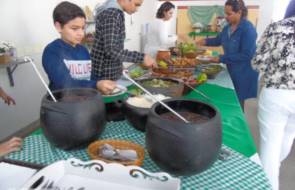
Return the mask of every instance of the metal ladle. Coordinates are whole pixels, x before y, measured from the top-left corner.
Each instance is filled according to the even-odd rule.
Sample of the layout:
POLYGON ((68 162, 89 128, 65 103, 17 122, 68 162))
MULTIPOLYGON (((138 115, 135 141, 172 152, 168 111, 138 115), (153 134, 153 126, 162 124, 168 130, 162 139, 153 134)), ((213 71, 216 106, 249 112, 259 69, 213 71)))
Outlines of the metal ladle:
POLYGON ((24 57, 25 62, 26 61, 29 61, 33 67, 38 76, 43 84, 50 95, 54 102, 58 102, 57 101, 50 89, 48 87, 46 83, 41 75, 33 61, 30 57, 24 57))
POLYGON ((187 120, 182 116, 175 111, 171 108, 165 103, 162 101, 158 99, 154 96, 147 90, 131 78, 129 76, 127 72, 128 72, 127 70, 123 70, 123 76, 134 84, 142 90, 151 97, 154 101, 158 102, 171 112, 182 120, 186 123, 189 123, 189 121, 187 120))
POLYGON ((209 101, 212 102, 211 98, 210 98, 202 92, 196 89, 190 85, 186 83, 183 83, 192 90, 200 95, 209 101))

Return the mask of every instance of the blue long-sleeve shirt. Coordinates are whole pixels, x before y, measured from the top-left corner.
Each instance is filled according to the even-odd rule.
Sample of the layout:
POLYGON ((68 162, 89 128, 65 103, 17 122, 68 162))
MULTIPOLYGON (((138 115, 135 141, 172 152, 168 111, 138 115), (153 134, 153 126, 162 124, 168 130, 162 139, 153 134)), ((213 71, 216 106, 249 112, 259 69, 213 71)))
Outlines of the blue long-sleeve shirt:
POLYGON ((248 98, 256 97, 257 93, 258 73, 252 69, 251 64, 251 60, 255 53, 256 49, 256 42, 257 34, 255 29, 253 25, 249 21, 245 19, 241 19, 241 20, 235 31, 231 32, 230 25, 225 26, 221 33, 220 32, 216 38, 210 38, 206 39, 206 46, 218 46, 222 45, 224 51, 224 55, 220 55, 220 62, 226 64, 239 98, 239 100, 244 100, 248 98))
POLYGON ((257 35, 256 31, 254 27, 248 20, 244 19, 242 19, 239 24, 238 27, 235 32, 231 34, 231 30, 230 25, 226 25, 222 31, 216 38, 210 38, 206 39, 206 45, 211 46, 218 46, 222 45, 225 54, 220 56, 220 62, 224 63, 225 64, 239 64, 242 62, 248 62, 251 60, 255 53, 256 47, 256 41, 257 35))
POLYGON ((42 64, 44 69, 48 76, 49 82, 49 89, 54 90, 68 88, 83 87, 92 88, 96 88, 96 80, 90 80, 91 70, 91 63, 90 56, 88 51, 85 47, 81 45, 77 45, 74 47, 68 44, 61 39, 57 39, 47 45, 43 52, 42 59, 42 64))

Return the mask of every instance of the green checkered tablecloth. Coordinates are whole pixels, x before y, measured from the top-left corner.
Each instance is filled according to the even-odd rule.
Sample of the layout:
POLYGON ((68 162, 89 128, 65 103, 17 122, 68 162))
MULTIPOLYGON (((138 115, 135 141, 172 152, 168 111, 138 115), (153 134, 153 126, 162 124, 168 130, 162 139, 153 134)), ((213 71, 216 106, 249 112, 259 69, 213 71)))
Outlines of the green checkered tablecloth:
MULTIPOLYGON (((181 190, 258 190, 264 190, 271 189, 262 168, 253 162, 248 158, 239 153, 236 152, 224 145, 223 148, 228 150, 233 154, 225 161, 216 161, 211 168, 199 174, 188 177, 180 177, 181 181, 181 190)), ((42 133, 29 136, 23 140, 23 149, 19 152, 11 153, 6 158, 14 160, 18 160, 38 164, 50 164, 56 161, 73 157, 80 159, 85 161, 89 159, 85 149, 86 148, 72 151, 65 151, 51 146, 42 133)), ((145 137, 143 133, 134 129, 125 121, 119 122, 109 122, 100 139, 120 139, 132 141, 145 147, 145 137)), ((147 170, 153 172, 157 172, 161 171, 150 158, 147 152, 145 152, 145 159, 142 167, 147 170)))

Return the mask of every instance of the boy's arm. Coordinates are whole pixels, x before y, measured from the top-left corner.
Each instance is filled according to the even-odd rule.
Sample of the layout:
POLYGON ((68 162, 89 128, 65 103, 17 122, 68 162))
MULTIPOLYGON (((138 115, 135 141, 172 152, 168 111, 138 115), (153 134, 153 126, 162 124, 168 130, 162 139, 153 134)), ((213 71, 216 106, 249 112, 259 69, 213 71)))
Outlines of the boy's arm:
POLYGON ((96 81, 90 80, 81 80, 73 79, 70 74, 70 73, 63 60, 63 58, 56 53, 51 50, 45 49, 42 57, 42 61, 43 67, 47 74, 50 82, 54 84, 55 88, 60 89, 66 88, 83 87, 96 88, 96 81))
POLYGON ((121 16, 120 14, 116 14, 114 15, 116 16, 112 15, 107 18, 106 19, 104 23, 103 30, 104 47, 106 51, 106 54, 116 60, 123 62, 143 63, 144 59, 144 54, 136 51, 131 51, 122 49, 118 43, 122 43, 122 40, 124 40, 120 34, 120 30, 122 30, 120 27, 122 21, 121 16))

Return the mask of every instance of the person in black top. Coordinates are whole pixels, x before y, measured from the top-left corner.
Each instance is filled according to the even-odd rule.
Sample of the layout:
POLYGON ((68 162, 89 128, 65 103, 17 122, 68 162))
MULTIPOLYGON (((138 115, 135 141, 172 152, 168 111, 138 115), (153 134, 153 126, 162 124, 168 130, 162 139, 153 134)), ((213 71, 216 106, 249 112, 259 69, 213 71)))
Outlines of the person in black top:
POLYGON ((144 63, 142 64, 147 67, 151 67, 156 66, 154 59, 149 56, 139 52, 135 51, 131 51, 124 49, 124 41, 126 36, 125 29, 125 21, 124 12, 131 15, 137 11, 138 7, 140 7, 143 1, 144 0, 108 0, 96 10, 96 23, 95 38, 91 53, 92 67, 92 73, 91 78, 94 80, 117 80, 121 77, 123 68, 122 62, 144 63))

